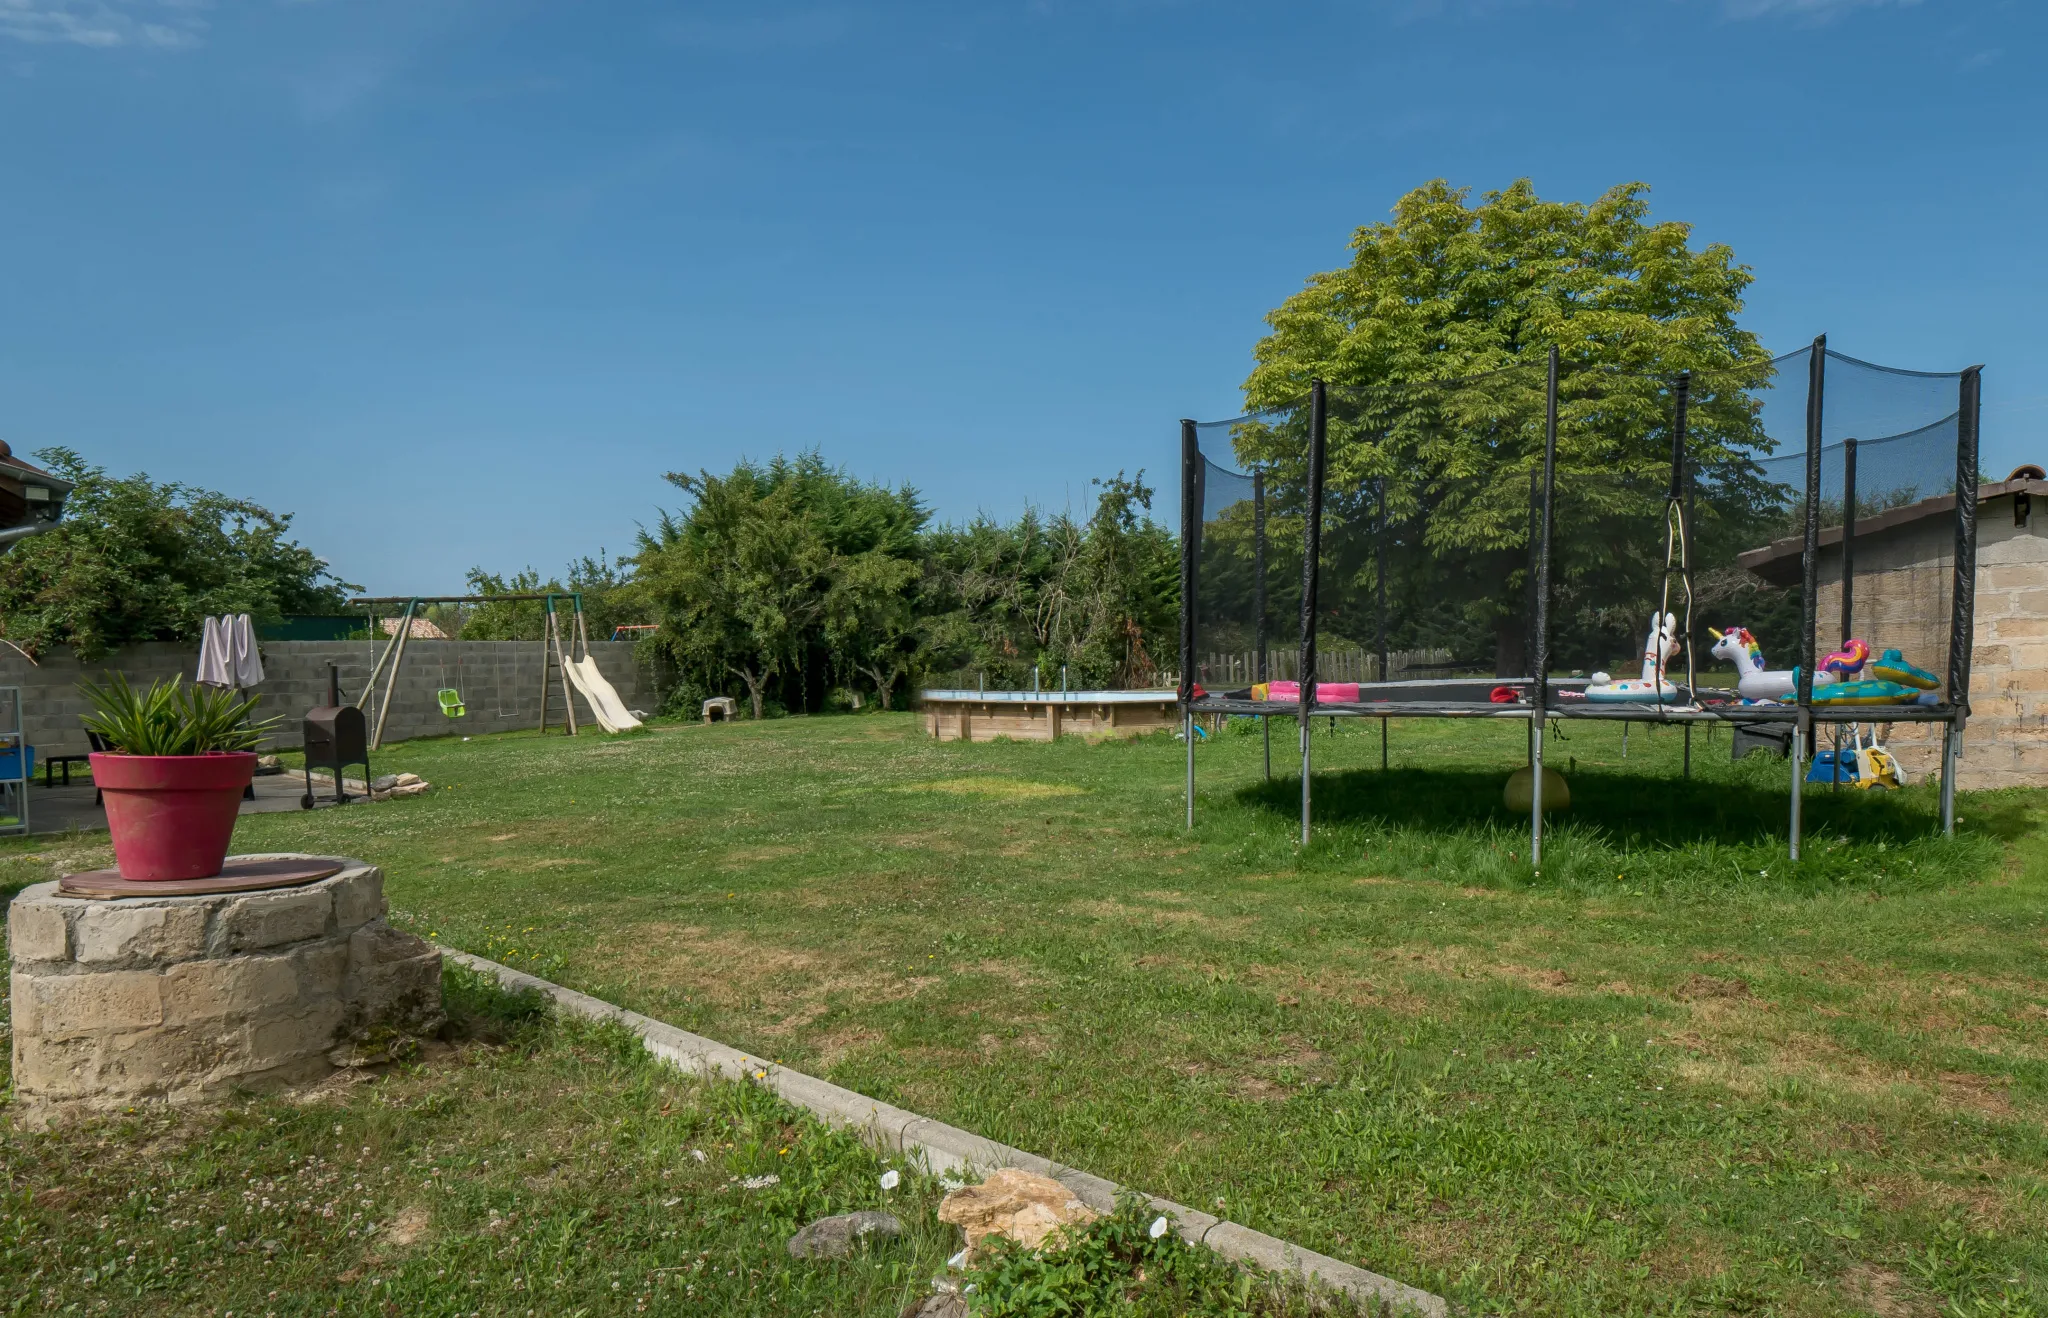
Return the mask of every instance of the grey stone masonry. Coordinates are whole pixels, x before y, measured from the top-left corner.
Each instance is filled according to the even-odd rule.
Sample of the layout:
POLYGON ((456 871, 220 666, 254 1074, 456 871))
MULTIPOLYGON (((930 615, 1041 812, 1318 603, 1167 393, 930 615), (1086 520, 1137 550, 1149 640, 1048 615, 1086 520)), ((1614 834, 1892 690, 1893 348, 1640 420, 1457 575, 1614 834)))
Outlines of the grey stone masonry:
MULTIPOLYGON (((385 742, 428 736, 498 732, 538 727, 541 710, 542 655, 539 641, 463 641, 412 639, 407 644, 384 733, 385 742), (445 687, 461 693, 466 713, 459 719, 443 715, 436 693, 445 687)), ((189 681, 196 670, 198 646, 148 642, 125 648, 93 663, 83 663, 67 650, 45 655, 34 665, 13 651, 0 647, 0 686, 21 686, 25 729, 39 756, 86 754, 90 747, 79 718, 89 709, 78 685, 119 671, 138 687, 180 673, 189 681)), ((272 744, 286 750, 301 746, 301 720, 308 709, 327 702, 329 663, 338 666, 344 701, 353 702, 362 692, 384 643, 380 641, 267 642, 260 646, 266 680, 254 690, 263 696, 259 716, 283 715, 272 744)), ((657 703, 652 681, 636 662, 633 642, 592 642, 590 653, 627 707, 652 711, 657 703)), ((549 727, 562 726, 562 681, 550 667, 548 687, 549 727)), ((580 729, 596 727, 586 701, 570 687, 580 729)), ((385 688, 382 678, 364 710, 374 724, 385 688)))
POLYGON ((13 1074, 22 1119, 39 1124, 70 1111, 114 1110, 147 1102, 190 1103, 230 1093, 318 1079, 335 1068, 388 1057, 395 1043, 440 1024, 440 953, 423 940, 387 926, 380 869, 350 859, 339 874, 307 886, 265 892, 108 901, 60 896, 55 882, 32 886, 16 896, 8 912, 13 1074))

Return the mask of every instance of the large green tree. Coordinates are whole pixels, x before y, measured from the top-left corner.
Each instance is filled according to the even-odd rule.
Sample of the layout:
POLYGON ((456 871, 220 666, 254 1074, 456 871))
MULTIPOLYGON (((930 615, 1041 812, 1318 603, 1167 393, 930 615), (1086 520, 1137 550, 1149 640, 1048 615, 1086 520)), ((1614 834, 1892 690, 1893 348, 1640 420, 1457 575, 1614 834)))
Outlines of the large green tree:
POLYGON ((75 484, 57 529, 15 544, 0 556, 0 622, 6 638, 33 654, 68 645, 89 661, 128 643, 156 640, 196 640, 207 615, 247 613, 262 624, 292 613, 339 613, 353 587, 333 576, 324 560, 289 536, 291 517, 221 493, 181 484, 156 482, 143 473, 117 479, 69 449, 51 448, 36 454, 51 472, 75 484))
POLYGON ((1746 390, 1769 378, 1768 356, 1737 320, 1751 275, 1725 244, 1692 245, 1689 225, 1651 219, 1644 184, 1620 184, 1590 204, 1542 200, 1527 179, 1479 199, 1438 179, 1402 197, 1389 221, 1357 229, 1346 266, 1317 275, 1271 314, 1245 389, 1249 404, 1290 420, 1243 429, 1238 459, 1268 465, 1280 502, 1296 501, 1306 473, 1301 401, 1317 377, 1331 385, 1325 523, 1324 626, 1352 641, 1369 636, 1379 501, 1384 495, 1395 645, 1488 646, 1502 675, 1526 670, 1532 474, 1541 461, 1546 356, 1554 346, 1560 354, 1560 427, 1554 545, 1556 636, 1593 654, 1640 630, 1663 563, 1663 501, 1670 469, 1671 382, 1681 371, 1694 374, 1689 449, 1701 498, 1694 538, 1707 557, 1752 534, 1773 501, 1752 459, 1766 444, 1746 390))
POLYGON ((884 701, 914 647, 914 611, 896 606, 920 576, 920 533, 928 516, 914 490, 861 483, 810 453, 760 464, 741 462, 729 475, 670 473, 667 478, 691 497, 691 507, 680 516, 665 513, 652 531, 643 533, 636 561, 638 586, 663 623, 660 643, 687 673, 713 690, 734 679, 744 684, 755 717, 761 717, 772 685, 792 693, 785 705, 802 702, 813 663, 871 674, 884 701))

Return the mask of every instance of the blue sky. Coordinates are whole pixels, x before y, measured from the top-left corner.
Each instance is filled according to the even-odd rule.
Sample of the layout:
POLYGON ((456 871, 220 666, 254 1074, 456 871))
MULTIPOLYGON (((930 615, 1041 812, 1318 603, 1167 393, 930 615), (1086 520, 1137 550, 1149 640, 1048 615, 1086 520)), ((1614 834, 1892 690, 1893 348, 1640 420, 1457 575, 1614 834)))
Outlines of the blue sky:
POLYGON ((1349 233, 1432 176, 1483 191, 1529 175, 1546 197, 1588 199, 1623 179, 1649 182, 1657 216, 1687 220, 1756 270, 1746 323, 1780 351, 1825 330, 1838 350, 1890 364, 1940 369, 1986 363, 1986 467, 2048 459, 2042 213, 2047 6, 2003 0, 1399 0, 1293 4, 1148 1, 712 6, 597 0, 0 0, 0 434, 22 452, 64 444, 111 468, 208 485, 296 513, 298 532, 346 576, 380 593, 454 590, 467 567, 556 569, 575 554, 629 548, 636 525, 681 499, 660 475, 814 446, 863 477, 916 483, 943 519, 1087 502, 1089 477, 1142 467, 1168 487, 1178 417, 1230 415, 1266 310, 1344 255, 1349 233))

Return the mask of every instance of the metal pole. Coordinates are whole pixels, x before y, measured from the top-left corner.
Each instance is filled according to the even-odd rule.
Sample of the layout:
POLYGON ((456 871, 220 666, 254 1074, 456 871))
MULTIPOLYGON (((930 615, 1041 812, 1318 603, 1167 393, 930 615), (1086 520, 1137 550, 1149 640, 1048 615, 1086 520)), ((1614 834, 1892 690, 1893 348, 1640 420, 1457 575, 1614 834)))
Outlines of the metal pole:
POLYGON ((1181 423, 1182 445, 1181 500, 1181 569, 1180 668, 1178 695, 1181 703, 1187 751, 1185 826, 1192 829, 1194 820, 1194 737, 1192 707, 1194 685, 1194 652, 1196 636, 1196 558, 1200 530, 1201 460, 1196 422, 1184 418, 1181 423))
MULTIPOLYGON (((1789 827, 1790 846, 1789 853, 1790 859, 1796 862, 1800 857, 1802 823, 1803 749, 1808 726, 1803 719, 1794 723, 1791 739, 1791 797, 1789 827)), ((1801 711, 1807 715, 1811 711, 1801 711)))
POLYGON ((1541 494, 1541 511, 1537 562, 1535 615, 1532 629, 1536 646, 1533 664, 1531 727, 1532 745, 1531 867, 1541 865, 1543 784, 1542 751, 1543 718, 1547 703, 1549 573, 1554 522, 1553 504, 1558 423, 1558 349, 1553 345, 1548 354, 1545 437, 1541 494))
POLYGON ((1959 737, 1956 724, 1943 724, 1942 760, 1940 808, 1943 836, 1953 838, 1955 818, 1955 779, 1959 737))
POLYGON ((1308 479, 1301 614, 1299 704, 1302 768, 1301 795, 1301 845, 1309 842, 1311 819, 1311 716, 1317 672, 1316 635, 1322 505, 1326 458, 1326 396, 1324 382, 1317 378, 1311 389, 1308 479))
POLYGON ((1824 389, 1826 335, 1815 338, 1810 351, 1806 426, 1805 501, 1802 564, 1802 608, 1800 658, 1795 698, 1798 709, 1795 725, 1794 777, 1791 805, 1790 858, 1799 860, 1802 801, 1800 763, 1813 727, 1812 699, 1817 651, 1817 607, 1821 465, 1824 430, 1824 389))

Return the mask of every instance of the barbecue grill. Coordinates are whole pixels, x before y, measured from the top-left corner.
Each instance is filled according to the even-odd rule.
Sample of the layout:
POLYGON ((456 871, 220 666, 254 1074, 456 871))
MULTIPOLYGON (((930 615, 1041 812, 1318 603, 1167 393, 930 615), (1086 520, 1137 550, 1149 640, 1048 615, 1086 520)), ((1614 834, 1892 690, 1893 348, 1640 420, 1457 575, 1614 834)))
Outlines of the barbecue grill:
POLYGON ((311 773, 316 767, 333 772, 336 804, 346 804, 352 799, 344 789, 344 767, 360 763, 364 769, 364 782, 370 781, 367 722, 361 708, 340 703, 338 669, 330 665, 329 704, 310 709, 303 719, 303 738, 306 773, 306 789, 302 799, 302 808, 312 809, 315 803, 311 773))

